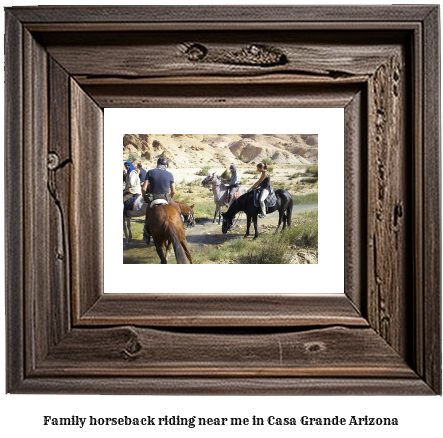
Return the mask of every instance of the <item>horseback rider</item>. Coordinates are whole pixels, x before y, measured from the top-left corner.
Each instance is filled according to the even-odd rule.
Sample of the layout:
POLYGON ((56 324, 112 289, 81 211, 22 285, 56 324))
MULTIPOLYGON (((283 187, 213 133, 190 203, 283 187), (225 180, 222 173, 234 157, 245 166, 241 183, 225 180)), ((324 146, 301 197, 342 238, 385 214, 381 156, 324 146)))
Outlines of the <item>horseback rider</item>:
POLYGON ((126 181, 125 188, 123 192, 123 204, 129 199, 133 197, 141 194, 141 189, 139 175, 137 171, 134 167, 130 161, 125 161, 124 165, 126 169, 126 181))
POLYGON ((267 165, 260 162, 257 166, 257 171, 262 173, 259 179, 248 191, 249 192, 257 187, 261 187, 260 200, 259 198, 261 210, 262 213, 257 216, 260 218, 266 218, 266 209, 264 201, 265 201, 270 192, 270 175, 267 171, 267 165))
POLYGON ((145 182, 147 173, 146 169, 144 169, 141 162, 140 161, 137 165, 137 171, 139 175, 140 181, 140 185, 143 186, 144 182, 145 182))
POLYGON ((229 169, 231 173, 231 177, 227 182, 228 185, 229 183, 228 194, 228 200, 226 205, 230 205, 232 199, 236 191, 238 190, 240 182, 240 178, 238 175, 236 167, 234 164, 231 164, 229 169))
POLYGON ((172 199, 176 192, 175 187, 173 174, 168 171, 168 160, 161 156, 157 161, 157 168, 149 170, 147 173, 145 181, 142 188, 142 194, 147 204, 143 239, 148 245, 150 241, 150 234, 147 225, 149 216, 151 209, 150 205, 153 200, 162 198, 167 200, 169 204, 175 207, 183 218, 180 208, 176 202, 172 199))

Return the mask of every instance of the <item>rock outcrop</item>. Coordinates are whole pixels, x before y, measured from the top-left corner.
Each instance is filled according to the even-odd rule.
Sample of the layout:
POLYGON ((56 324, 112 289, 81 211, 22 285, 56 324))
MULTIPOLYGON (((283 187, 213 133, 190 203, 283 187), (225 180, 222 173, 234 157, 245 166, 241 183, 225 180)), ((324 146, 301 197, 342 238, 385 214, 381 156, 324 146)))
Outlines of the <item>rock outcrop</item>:
POLYGON ((205 166, 216 167, 225 167, 231 164, 241 165, 246 164, 252 165, 269 158, 277 166, 287 166, 310 165, 318 162, 318 136, 314 134, 124 134, 123 139, 123 158, 141 159, 145 167, 152 167, 160 156, 167 157, 172 166, 178 168, 201 167, 205 166))

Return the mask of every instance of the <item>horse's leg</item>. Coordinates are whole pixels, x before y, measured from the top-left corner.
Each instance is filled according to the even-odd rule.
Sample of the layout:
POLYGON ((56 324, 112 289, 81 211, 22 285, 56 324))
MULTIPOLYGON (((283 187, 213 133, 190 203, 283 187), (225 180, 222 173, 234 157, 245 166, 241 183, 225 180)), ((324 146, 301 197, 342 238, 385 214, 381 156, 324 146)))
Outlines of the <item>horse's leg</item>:
POLYGON ((291 226, 292 221, 292 217, 293 201, 291 197, 289 200, 289 204, 286 210, 286 213, 287 225, 289 229, 291 226))
POLYGON ((284 224, 283 225, 283 230, 285 227, 285 219, 283 209, 279 209, 279 218, 278 225, 274 233, 275 234, 277 233, 281 225, 283 219, 284 224))
POLYGON ((223 209, 223 203, 219 205, 219 212, 218 225, 220 225, 221 218, 221 214, 223 209))
POLYGON ((258 237, 258 228, 257 219, 257 215, 254 215, 253 220, 255 232, 255 236, 254 236, 253 240, 256 240, 258 237))
POLYGON ((286 213, 284 213, 282 214, 283 220, 283 226, 282 230, 283 232, 286 227, 287 216, 286 213))
POLYGON ((166 260, 168 259, 171 251, 172 245, 172 241, 168 240, 165 243, 166 252, 165 256, 166 260))
POLYGON ((156 242, 156 250, 160 258, 161 262, 161 264, 167 264, 167 259, 164 252, 164 244, 162 241, 160 245, 159 246, 156 242))
POLYGON ((124 213, 123 216, 123 229, 125 237, 125 241, 127 245, 129 242, 128 238, 128 234, 126 224, 126 219, 124 213))
POLYGON ((132 234, 131 225, 131 221, 129 217, 127 219, 126 217, 126 222, 129 233, 129 240, 132 240, 132 234))
POLYGON ((245 233, 244 238, 246 238, 250 235, 249 234, 251 222, 251 215, 247 214, 247 226, 246 235, 245 233))
POLYGON ((216 203, 216 207, 214 216, 213 223, 217 222, 216 221, 216 218, 218 209, 218 205, 216 203))
POLYGON ((192 258, 185 236, 180 236, 180 243, 184 251, 186 256, 192 265, 193 263, 192 258))

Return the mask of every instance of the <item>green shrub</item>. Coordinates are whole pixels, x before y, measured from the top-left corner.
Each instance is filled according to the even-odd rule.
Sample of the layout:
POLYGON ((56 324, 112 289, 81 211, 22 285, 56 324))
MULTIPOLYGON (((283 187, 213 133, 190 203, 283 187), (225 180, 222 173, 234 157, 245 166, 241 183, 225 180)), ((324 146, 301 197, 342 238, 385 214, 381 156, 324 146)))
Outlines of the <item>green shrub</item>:
POLYGON ((263 159, 262 163, 263 161, 263 164, 269 165, 268 166, 273 164, 271 159, 265 158, 267 159, 263 159))
POLYGON ((134 153, 130 153, 128 157, 128 161, 130 161, 132 163, 137 160, 139 159, 138 155, 134 153))
POLYGON ((221 178, 224 179, 229 179, 231 176, 231 174, 229 170, 227 169, 221 174, 221 178))
POLYGON ((318 165, 314 165, 316 166, 309 166, 306 171, 306 175, 312 176, 313 177, 318 178, 318 165))
POLYGON ((304 183, 313 184, 317 182, 318 182, 318 178, 312 177, 308 177, 306 178, 302 178, 301 182, 304 183))
POLYGON ((312 193, 304 195, 294 195, 292 196, 294 205, 301 204, 307 204, 318 203, 318 192, 314 192, 316 193, 312 193))
POLYGON ((203 168, 199 170, 196 174, 200 176, 207 176, 209 172, 210 168, 210 166, 204 166, 203 168))
MULTIPOLYGON (((215 211, 215 206, 214 202, 202 202, 198 203, 195 203, 195 205, 193 209, 194 211, 194 215, 196 222, 201 222, 210 218, 212 219, 214 215, 215 211)), ((211 195, 212 197, 212 192, 211 195)))
POLYGON ((286 255, 287 249, 285 245, 277 240, 270 240, 267 244, 260 242, 261 239, 256 242, 256 247, 244 254, 240 256, 240 263, 249 264, 285 264, 289 263, 288 257, 286 255))
POLYGON ((286 246, 290 245, 291 246, 296 245, 297 247, 310 248, 318 248, 318 211, 303 214, 300 219, 297 220, 297 225, 290 228, 286 228, 280 235, 280 241, 285 243, 286 246))

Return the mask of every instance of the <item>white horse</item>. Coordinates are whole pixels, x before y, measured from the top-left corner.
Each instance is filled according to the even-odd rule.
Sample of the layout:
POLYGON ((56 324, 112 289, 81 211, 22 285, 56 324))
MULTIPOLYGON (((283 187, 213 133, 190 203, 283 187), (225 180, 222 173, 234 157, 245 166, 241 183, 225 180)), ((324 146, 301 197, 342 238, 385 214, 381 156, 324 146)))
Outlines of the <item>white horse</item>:
MULTIPOLYGON (((147 204, 144 200, 142 195, 139 195, 134 204, 134 208, 131 210, 123 211, 123 229, 125 238, 127 244, 132 239, 131 224, 130 219, 138 217, 145 217, 146 213, 147 204)), ((194 205, 190 206, 185 203, 176 202, 180 206, 185 223, 189 226, 194 226, 195 224, 194 212, 193 209, 194 205)))
POLYGON ((218 176, 215 171, 209 173, 208 176, 203 179, 202 184, 205 187, 210 185, 208 184, 212 184, 212 191, 214 195, 214 200, 216 207, 213 223, 217 222, 216 221, 217 211, 219 215, 218 224, 220 224, 222 210, 224 205, 227 205, 228 209, 236 197, 240 196, 246 193, 248 189, 245 187, 239 187, 236 194, 232 199, 229 205, 225 204, 226 193, 228 187, 223 184, 219 176, 218 176))
POLYGON ((144 202, 143 196, 139 195, 135 202, 133 210, 123 211, 123 228, 126 244, 132 239, 131 224, 131 218, 140 217, 144 217, 146 213, 147 203, 144 202))

